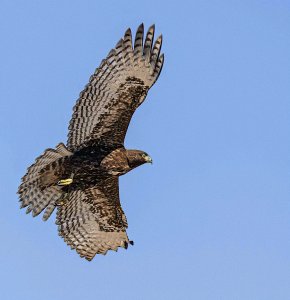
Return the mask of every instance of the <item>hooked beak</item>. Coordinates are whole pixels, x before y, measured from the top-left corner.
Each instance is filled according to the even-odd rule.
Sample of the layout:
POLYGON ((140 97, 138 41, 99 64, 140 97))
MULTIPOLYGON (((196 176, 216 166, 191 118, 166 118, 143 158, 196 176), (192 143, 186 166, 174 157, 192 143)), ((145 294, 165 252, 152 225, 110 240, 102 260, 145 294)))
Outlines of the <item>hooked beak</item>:
POLYGON ((147 163, 149 163, 153 164, 153 161, 151 157, 150 156, 146 156, 145 159, 147 163))

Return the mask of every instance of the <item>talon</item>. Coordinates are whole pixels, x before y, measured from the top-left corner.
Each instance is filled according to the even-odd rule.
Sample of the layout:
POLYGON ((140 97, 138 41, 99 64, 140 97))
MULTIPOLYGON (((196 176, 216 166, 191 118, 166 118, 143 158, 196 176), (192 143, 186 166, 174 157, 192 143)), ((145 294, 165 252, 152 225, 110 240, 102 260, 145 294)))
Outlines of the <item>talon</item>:
POLYGON ((66 203, 62 200, 58 201, 57 201, 56 205, 58 206, 62 206, 66 203))
POLYGON ((65 199, 61 199, 56 202, 56 206, 66 206, 67 205, 67 201, 65 199))
POLYGON ((64 196, 56 201, 56 205, 59 206, 65 206, 67 203, 68 198, 68 194, 65 194, 64 196))
POLYGON ((73 179, 71 178, 67 178, 69 179, 65 179, 58 181, 57 185, 62 186, 70 185, 73 181, 73 179))
POLYGON ((124 248, 127 249, 128 247, 128 242, 124 241, 123 244, 124 242, 124 248))

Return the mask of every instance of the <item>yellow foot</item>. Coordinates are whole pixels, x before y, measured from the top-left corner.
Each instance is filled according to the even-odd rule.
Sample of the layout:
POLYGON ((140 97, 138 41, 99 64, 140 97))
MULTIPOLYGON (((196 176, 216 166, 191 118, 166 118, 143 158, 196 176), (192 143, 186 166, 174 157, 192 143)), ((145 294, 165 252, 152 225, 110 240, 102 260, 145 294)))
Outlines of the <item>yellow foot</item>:
POLYGON ((64 194, 64 196, 56 201, 56 205, 59 206, 65 206, 67 204, 68 198, 68 194, 66 194, 68 193, 64 194))
POLYGON ((67 178, 69 179, 65 179, 58 181, 57 185, 62 186, 70 185, 73 181, 73 179, 71 178, 67 178))
POLYGON ((67 202, 63 199, 61 199, 57 201, 56 204, 58 206, 64 206, 66 203, 67 202))

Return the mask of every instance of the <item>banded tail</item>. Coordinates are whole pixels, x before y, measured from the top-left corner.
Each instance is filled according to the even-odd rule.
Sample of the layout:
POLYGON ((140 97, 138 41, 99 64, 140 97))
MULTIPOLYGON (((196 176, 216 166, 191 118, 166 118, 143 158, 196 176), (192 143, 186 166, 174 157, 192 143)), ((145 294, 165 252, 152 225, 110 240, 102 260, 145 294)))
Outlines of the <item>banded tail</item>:
POLYGON ((63 158, 70 156, 73 152, 68 151, 64 144, 61 143, 56 146, 56 149, 46 149, 43 154, 36 159, 35 163, 28 168, 27 173, 22 178, 22 182, 18 190, 21 204, 21 208, 27 207, 26 214, 32 212, 32 216, 38 216, 46 207, 46 209, 43 215, 43 220, 46 221, 52 214, 59 200, 64 196, 60 186, 50 183, 47 174, 53 174, 54 168, 63 161, 63 158))

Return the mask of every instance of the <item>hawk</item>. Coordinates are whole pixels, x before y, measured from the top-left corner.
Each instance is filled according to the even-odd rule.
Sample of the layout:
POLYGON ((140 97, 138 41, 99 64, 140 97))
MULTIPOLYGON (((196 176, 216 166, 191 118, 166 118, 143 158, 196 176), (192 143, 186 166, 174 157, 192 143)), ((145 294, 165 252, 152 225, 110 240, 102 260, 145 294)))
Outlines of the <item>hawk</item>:
POLYGON ((69 125, 68 140, 66 145, 62 143, 58 144, 55 149, 46 149, 28 169, 18 190, 21 208, 27 207, 26 212, 36 216, 44 210, 43 221, 47 220, 56 208, 56 222, 59 234, 70 247, 76 250, 78 254, 88 260, 92 260, 96 254, 106 254, 108 250, 117 250, 119 246, 127 249, 128 245, 134 243, 128 239, 126 231, 128 224, 120 203, 118 180, 120 176, 145 163, 152 163, 152 159, 146 152, 138 150, 127 150, 124 146, 124 140, 131 118, 135 111, 144 101, 149 90, 159 77, 164 61, 164 55, 160 53, 162 42, 162 34, 154 41, 155 25, 149 27, 143 43, 144 27, 142 23, 138 28, 133 45, 131 30, 129 29, 98 67, 81 93, 73 109, 73 114, 69 125))

